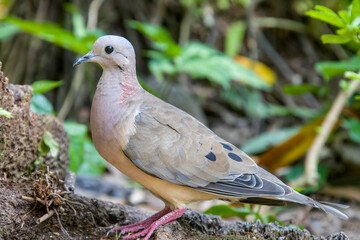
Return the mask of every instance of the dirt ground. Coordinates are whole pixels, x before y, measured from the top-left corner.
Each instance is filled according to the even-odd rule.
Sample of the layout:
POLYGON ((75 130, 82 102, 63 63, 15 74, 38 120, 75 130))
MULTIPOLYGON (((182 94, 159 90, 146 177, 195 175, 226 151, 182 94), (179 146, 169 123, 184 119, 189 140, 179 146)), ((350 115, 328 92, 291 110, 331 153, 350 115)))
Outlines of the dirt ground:
MULTIPOLYGON (((64 200, 60 205, 53 204, 48 210, 40 203, 35 204, 23 199, 34 197, 36 186, 32 180, 26 181, 10 182, 2 177, 0 184, 0 232, 0 239, 106 239, 116 239, 115 235, 106 236, 107 232, 116 225, 130 224, 143 218, 152 212, 140 209, 77 195, 70 193, 62 196, 64 200), (56 211, 52 216, 41 222, 45 215, 51 210, 56 211)), ((175 223, 160 227, 154 234, 152 239, 275 239, 350 239, 343 233, 329 234, 325 237, 318 237, 312 234, 307 230, 301 230, 297 228, 283 227, 275 223, 265 225, 259 222, 252 223, 237 221, 223 221, 219 217, 203 214, 190 210, 175 223)), ((355 223, 356 217, 351 216, 351 222, 341 230, 346 231, 359 225, 359 219, 355 223)))

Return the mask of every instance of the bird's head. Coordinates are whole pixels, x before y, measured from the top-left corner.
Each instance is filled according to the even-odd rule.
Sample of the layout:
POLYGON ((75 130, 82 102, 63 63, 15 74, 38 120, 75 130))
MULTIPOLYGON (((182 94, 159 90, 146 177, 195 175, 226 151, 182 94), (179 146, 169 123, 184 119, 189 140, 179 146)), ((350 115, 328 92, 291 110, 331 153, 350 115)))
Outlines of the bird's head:
POLYGON ((74 62, 73 66, 76 66, 82 63, 87 62, 95 62, 101 65, 103 69, 117 68, 123 71, 134 71, 130 68, 135 66, 135 53, 133 47, 130 42, 126 39, 122 37, 113 35, 106 35, 97 39, 93 45, 91 51, 85 55, 79 58, 74 62))

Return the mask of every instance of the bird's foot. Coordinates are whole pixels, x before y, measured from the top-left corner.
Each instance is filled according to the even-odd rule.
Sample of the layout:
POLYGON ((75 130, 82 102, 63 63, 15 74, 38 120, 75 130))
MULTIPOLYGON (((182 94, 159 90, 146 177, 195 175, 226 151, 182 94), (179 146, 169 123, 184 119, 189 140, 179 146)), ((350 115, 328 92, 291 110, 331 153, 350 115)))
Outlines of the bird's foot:
POLYGON ((173 210, 173 211, 166 207, 161 211, 147 219, 143 221, 136 224, 129 225, 127 226, 117 227, 111 230, 113 232, 121 229, 121 233, 134 232, 139 231, 137 230, 143 229, 142 231, 126 236, 123 237, 123 239, 133 239, 146 235, 143 239, 148 240, 156 228, 158 227, 174 221, 176 219, 180 217, 185 213, 186 209, 187 208, 173 210))
POLYGON ((133 224, 122 226, 118 226, 113 228, 110 232, 114 232, 119 231, 123 234, 130 232, 135 232, 137 231, 148 227, 154 222, 166 214, 171 212, 171 210, 169 207, 165 207, 164 209, 160 211, 148 218, 144 220, 133 224))

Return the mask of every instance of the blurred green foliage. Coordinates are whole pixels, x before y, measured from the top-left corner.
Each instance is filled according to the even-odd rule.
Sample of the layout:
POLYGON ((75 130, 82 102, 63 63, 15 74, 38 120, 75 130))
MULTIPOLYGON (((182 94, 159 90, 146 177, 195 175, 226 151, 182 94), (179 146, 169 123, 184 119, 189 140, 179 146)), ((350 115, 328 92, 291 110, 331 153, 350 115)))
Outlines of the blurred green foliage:
POLYGON ((348 120, 344 121, 343 125, 348 131, 350 138, 355 142, 360 144, 360 121, 356 119, 352 118, 350 119, 346 119, 348 120))
POLYGON ((332 61, 320 62, 315 65, 315 69, 323 76, 325 80, 329 80, 332 78, 339 76, 343 74, 347 71, 356 71, 360 70, 360 58, 357 56, 353 56, 353 57, 347 60, 337 61, 332 61))
POLYGON ((32 111, 39 114, 54 114, 54 110, 52 104, 44 95, 40 94, 34 94, 32 97, 32 99, 30 107, 31 111, 32 111))
POLYGON ((7 24, 0 25, 0 29, 1 28, 7 27, 7 34, 0 35, 0 40, 4 39, 9 36, 18 33, 20 29, 21 31, 29 33, 51 43, 80 54, 84 54, 88 52, 91 48, 96 39, 105 34, 98 29, 90 30, 86 28, 84 19, 83 17, 75 6, 69 3, 64 5, 65 9, 72 14, 73 32, 69 31, 54 23, 42 23, 34 21, 26 20, 21 19, 13 16, 8 16, 2 20, 7 24))
POLYGON ((359 20, 360 12, 360 3, 358 0, 354 0, 348 10, 342 10, 337 13, 330 9, 324 6, 316 5, 314 10, 310 10, 305 14, 311 17, 322 21, 339 28, 336 32, 336 34, 322 34, 321 39, 324 44, 327 43, 343 44, 348 43, 351 41, 355 42, 356 44, 360 44, 359 37, 360 31, 359 27, 360 19, 359 20))
POLYGON ((2 41, 13 35, 17 34, 18 33, 22 31, 15 25, 7 23, 4 23, 0 25, 0 41, 2 41))
POLYGON ((86 125, 85 125, 70 121, 66 121, 64 124, 64 127, 70 139, 70 143, 69 152, 70 161, 69 170, 70 170, 78 174, 100 176, 105 169, 105 161, 99 154, 96 150, 88 134, 88 129, 86 125))
POLYGON ((249 204, 245 204, 245 207, 239 208, 235 208, 229 205, 218 205, 211 207, 204 212, 204 214, 211 214, 220 216, 224 218, 233 217, 239 217, 245 220, 245 221, 249 221, 247 217, 253 217, 255 221, 259 220, 264 224, 272 222, 277 222, 281 225, 284 225, 284 222, 281 221, 276 218, 272 215, 264 215, 260 214, 261 207, 260 205, 258 206, 256 211, 252 209, 251 205, 249 204))
POLYGON ((31 86, 33 89, 33 94, 31 103, 30 108, 32 111, 41 114, 55 114, 52 104, 43 94, 62 85, 62 81, 39 80, 38 80, 31 84, 31 86))
POLYGON ((255 90, 245 88, 242 86, 232 86, 232 88, 221 92, 220 96, 231 105, 234 109, 239 110, 244 110, 247 116, 261 119, 270 117, 275 116, 288 116, 290 115, 306 119, 309 118, 313 118, 321 113, 317 110, 305 107, 291 106, 283 106, 275 104, 268 103, 264 101, 260 92, 255 90))
MULTIPOLYGON (((64 127, 70 139, 69 154, 70 161, 69 170, 78 174, 100 176, 105 169, 105 161, 97 152, 88 134, 88 127, 85 125, 70 121, 65 121, 64 127)), ((41 80, 39 81, 35 81, 32 85, 35 94, 33 95, 31 105, 30 107, 32 111, 41 114, 55 114, 53 107, 50 101, 42 94, 62 85, 62 81, 55 81, 41 80)), ((52 156, 56 156, 59 146, 52 138, 51 134, 45 130, 43 140, 38 144, 38 149, 41 155, 45 156, 49 151, 52 156)), ((40 158, 33 164, 38 165, 42 162, 40 158)))
POLYGON ((98 37, 94 35, 90 35, 80 38, 73 33, 60 27, 59 25, 52 23, 40 23, 33 21, 25 20, 15 17, 9 16, 3 20, 9 24, 10 23, 18 27, 23 31, 34 35, 42 39, 62 47, 69 50, 82 54, 86 53, 90 50, 93 43, 98 37))
POLYGON ((38 80, 31 84, 32 89, 34 94, 42 94, 58 87, 62 85, 63 83, 64 82, 60 80, 60 81, 41 80, 38 80))
POLYGON ((269 90, 270 86, 265 82, 254 72, 250 69, 237 64, 235 61, 225 54, 216 50, 208 45, 198 42, 188 42, 185 46, 181 47, 174 41, 167 30, 163 27, 135 21, 130 21, 129 26, 139 31, 152 40, 154 51, 147 51, 147 56, 151 58, 149 64, 149 68, 159 80, 169 79, 173 79, 175 75, 182 73, 186 73, 195 79, 204 78, 225 88, 229 88, 232 80, 237 80, 252 87, 264 90, 269 90), (167 74, 167 78, 165 78, 164 74, 167 74))
MULTIPOLYGON (((360 71, 360 57, 355 55, 355 54, 360 55, 360 30, 359 26, 360 22, 360 0, 353 0, 346 10, 341 10, 336 13, 332 10, 326 7, 317 5, 314 10, 310 10, 306 14, 311 17, 325 22, 338 28, 335 35, 324 34, 321 37, 323 43, 344 44, 351 44, 356 46, 355 48, 351 48, 348 50, 354 50, 354 55, 349 60, 326 62, 321 62, 316 64, 316 70, 321 73, 325 80, 329 81, 330 79, 344 74, 345 78, 360 80, 360 74, 353 71, 360 71)), ((359 120, 354 119, 348 119, 350 120, 343 119, 346 121, 344 125, 352 139, 356 141, 353 135, 357 132, 353 124, 359 120)), ((349 83, 347 80, 341 80, 338 85, 343 89, 347 90, 349 83)), ((329 86, 326 87, 328 90, 329 86)))
POLYGON ((241 149, 248 154, 258 154, 263 152, 267 149, 271 147, 279 144, 290 138, 300 130, 300 127, 291 127, 287 128, 283 128, 269 131, 261 134, 251 139, 241 146, 241 149))
POLYGON ((241 48, 243 40, 245 35, 246 29, 246 23, 243 21, 238 21, 231 23, 231 24, 228 29, 225 38, 225 42, 224 51, 227 55, 232 56, 233 56, 237 55, 241 48))
MULTIPOLYGON (((78 10, 74 5, 68 3, 63 6, 72 16, 73 32, 69 31, 54 23, 42 23, 34 21, 25 20, 12 16, 8 16, 3 19, 4 23, 0 25, 0 41, 20 32, 26 32, 63 48, 80 54, 84 54, 88 52, 97 38, 104 34, 100 29, 88 30, 85 25, 85 20, 78 10)), ((91 140, 88 135, 88 130, 85 125, 65 121, 64 126, 70 139, 69 155, 70 161, 69 169, 75 173, 89 175, 101 175, 105 168, 105 162, 97 152, 91 140)), ((63 81, 38 80, 31 85, 34 93, 30 107, 31 111, 41 114, 56 114, 51 103, 43 94, 62 85, 63 81)), ((47 133, 39 144, 39 151, 43 156, 49 152, 54 155, 55 143, 47 133)), ((38 166, 41 162, 41 158, 34 162, 38 166)), ((4 112, 4 117, 9 115, 4 112)))

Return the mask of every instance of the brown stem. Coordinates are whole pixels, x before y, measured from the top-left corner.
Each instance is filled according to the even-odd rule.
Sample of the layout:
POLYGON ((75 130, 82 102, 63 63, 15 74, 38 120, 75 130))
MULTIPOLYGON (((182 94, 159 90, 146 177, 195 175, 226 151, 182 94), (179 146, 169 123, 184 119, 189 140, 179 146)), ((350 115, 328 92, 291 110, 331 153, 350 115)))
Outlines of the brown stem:
POLYGON ((350 84, 348 89, 344 89, 340 91, 333 104, 330 110, 326 116, 322 124, 320 133, 318 134, 311 147, 306 157, 305 162, 305 173, 304 177, 305 183, 311 185, 315 185, 317 181, 318 177, 318 159, 321 149, 325 143, 334 125, 337 121, 349 97, 351 97, 356 90, 360 87, 360 80, 351 80, 350 84))

